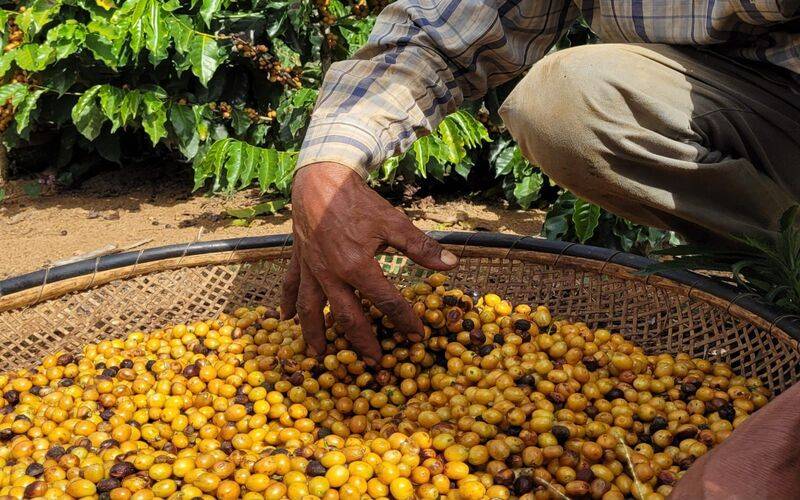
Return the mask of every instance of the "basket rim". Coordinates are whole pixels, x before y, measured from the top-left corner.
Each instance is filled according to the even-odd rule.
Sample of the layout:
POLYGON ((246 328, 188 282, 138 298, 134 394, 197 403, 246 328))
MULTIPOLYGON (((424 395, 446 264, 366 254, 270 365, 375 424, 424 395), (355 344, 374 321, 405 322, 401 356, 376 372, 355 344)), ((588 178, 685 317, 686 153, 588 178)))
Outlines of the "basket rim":
MULTIPOLYGON (((50 267, 0 280, 0 298, 23 291, 90 274, 159 260, 215 253, 291 246, 293 241, 292 234, 273 235, 190 242, 186 244, 174 244, 92 258, 58 266, 50 267)), ((656 262, 649 258, 606 248, 534 237, 491 232, 427 231, 428 235, 443 244, 488 248, 529 251, 598 261, 623 266, 638 271, 656 262)), ((796 340, 800 340, 800 317, 782 312, 760 301, 752 294, 737 292, 734 288, 693 272, 676 270, 665 270, 654 274, 701 292, 714 296, 742 308, 766 321, 773 327, 781 329, 796 340)))

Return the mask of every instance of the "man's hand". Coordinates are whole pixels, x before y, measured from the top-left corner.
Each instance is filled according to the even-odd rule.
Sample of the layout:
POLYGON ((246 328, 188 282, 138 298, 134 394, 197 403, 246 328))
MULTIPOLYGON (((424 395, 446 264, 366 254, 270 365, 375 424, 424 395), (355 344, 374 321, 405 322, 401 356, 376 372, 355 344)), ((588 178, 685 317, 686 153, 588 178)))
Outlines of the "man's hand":
POLYGON ((407 334, 413 339, 423 333, 422 322, 396 288, 387 280, 374 256, 387 246, 392 246, 426 268, 437 270, 452 269, 457 263, 457 257, 415 227, 408 218, 367 186, 355 172, 340 164, 324 162, 306 166, 296 174, 292 191, 294 248, 290 267, 283 286, 282 318, 291 318, 298 312, 309 354, 316 356, 325 352, 326 344, 323 310, 327 297, 335 321, 343 327, 348 340, 370 365, 376 364, 381 355, 380 346, 354 292, 358 291, 389 318, 399 332, 407 334))

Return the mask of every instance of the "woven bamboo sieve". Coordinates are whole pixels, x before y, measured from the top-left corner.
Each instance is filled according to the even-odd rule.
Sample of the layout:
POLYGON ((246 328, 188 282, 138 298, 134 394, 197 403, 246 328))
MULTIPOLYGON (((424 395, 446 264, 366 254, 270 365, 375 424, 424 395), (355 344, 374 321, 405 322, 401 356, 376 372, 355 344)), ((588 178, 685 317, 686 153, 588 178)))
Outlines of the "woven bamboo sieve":
MULTIPOLYGON (((711 360, 729 362, 737 373, 760 377, 773 391, 781 392, 800 378, 800 327, 793 317, 779 314, 708 279, 692 273, 673 272, 647 277, 636 272, 651 261, 620 252, 580 245, 490 233, 433 232, 433 236, 462 258, 457 269, 449 273, 453 285, 486 293, 495 292, 514 302, 548 306, 555 317, 585 322, 592 327, 605 327, 639 343, 648 353, 685 352, 711 360)), ((281 282, 291 251, 291 237, 282 235, 177 245, 99 258, 28 274, 0 282, 0 371, 34 367, 44 355, 59 351, 77 352, 87 343, 124 336, 133 331, 154 329, 172 323, 210 317, 242 305, 278 304, 281 282)), ((398 254, 383 254, 378 258, 388 275, 398 285, 415 281, 428 272, 398 254)))

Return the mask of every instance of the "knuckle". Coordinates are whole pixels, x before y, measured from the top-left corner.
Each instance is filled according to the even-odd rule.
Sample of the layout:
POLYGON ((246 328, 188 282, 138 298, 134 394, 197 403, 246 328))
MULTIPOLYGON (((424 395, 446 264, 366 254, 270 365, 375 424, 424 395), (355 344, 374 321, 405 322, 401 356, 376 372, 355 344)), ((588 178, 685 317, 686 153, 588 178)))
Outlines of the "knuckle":
POLYGON ((408 307, 404 299, 397 297, 383 297, 373 301, 373 305, 384 314, 390 317, 403 317, 407 314, 408 307))
POLYGON ((406 238, 411 238, 418 233, 416 228, 409 218, 404 215, 397 213, 395 221, 393 225, 395 231, 401 234, 406 236, 406 238))
POLYGON ((302 331, 303 339, 308 343, 315 346, 324 345, 326 341, 324 336, 324 332, 318 329, 304 328, 302 331))
POLYGON ((309 316, 318 313, 318 308, 314 301, 311 301, 305 298, 299 297, 295 305, 297 311, 301 317, 305 316, 309 316))
POLYGON ((338 325, 342 328, 350 332, 355 325, 355 319, 350 315, 342 313, 333 314, 334 323, 338 325))
POLYGON ((351 277, 357 275, 364 270, 365 264, 359 260, 348 260, 343 263, 340 268, 340 272, 345 276, 351 277))
POLYGON ((413 243, 420 253, 427 256, 436 257, 440 254, 440 244, 423 233, 418 233, 414 238, 413 243))
POLYGON ((354 329, 350 329, 345 333, 345 337, 359 352, 363 352, 369 349, 371 341, 371 332, 367 331, 362 331, 354 329))
POLYGON ((311 260, 306 262, 309 271, 312 276, 321 276, 326 273, 327 267, 324 263, 317 260, 311 260))
POLYGON ((296 293, 299 286, 299 281, 298 277, 290 273, 284 280, 282 284, 282 290, 284 294, 291 294, 296 293))
POLYGON ((349 308, 339 308, 339 310, 333 311, 333 317, 334 321, 347 330, 351 330, 355 328, 358 324, 358 319, 355 312, 349 308))

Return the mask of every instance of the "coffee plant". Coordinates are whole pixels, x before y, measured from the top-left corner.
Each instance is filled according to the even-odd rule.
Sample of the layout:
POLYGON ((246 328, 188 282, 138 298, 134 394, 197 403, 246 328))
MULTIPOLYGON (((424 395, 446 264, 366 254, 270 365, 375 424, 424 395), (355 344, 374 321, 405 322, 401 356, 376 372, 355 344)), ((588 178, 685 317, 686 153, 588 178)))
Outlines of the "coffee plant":
POLYGON ((196 0, 189 2, 174 0, 35 0, 3 4, 0 21, 4 48, 0 61, 0 103, 0 125, 5 145, 13 151, 45 144, 56 167, 65 167, 81 155, 94 154, 113 162, 170 157, 193 162, 198 187, 212 177, 214 190, 233 190, 257 182, 263 191, 287 191, 293 159, 326 64, 334 58, 346 57, 369 31, 370 23, 362 18, 370 11, 364 1, 350 5, 338 1, 316 4, 302 0, 282 2, 268 1, 196 0))
MULTIPOLYGON (((12 154, 34 147, 49 152, 46 159, 60 169, 83 157, 94 155, 112 162, 175 159, 192 162, 197 189, 207 185, 214 191, 230 191, 258 184, 263 192, 288 192, 293 164, 325 70, 334 61, 348 57, 365 42, 377 14, 386 4, 381 0, 191 0, 24 0, 2 3, 0 27, 4 49, 0 61, 0 131, 12 154)), ((476 162, 494 169, 509 199, 527 208, 537 197, 543 176, 520 156, 514 145, 501 137, 485 106, 479 103, 447 118, 432 135, 420 139, 404 157, 390 160, 374 175, 372 182, 444 181, 451 173, 466 178, 476 162), (490 135, 501 142, 490 146, 490 135)))

